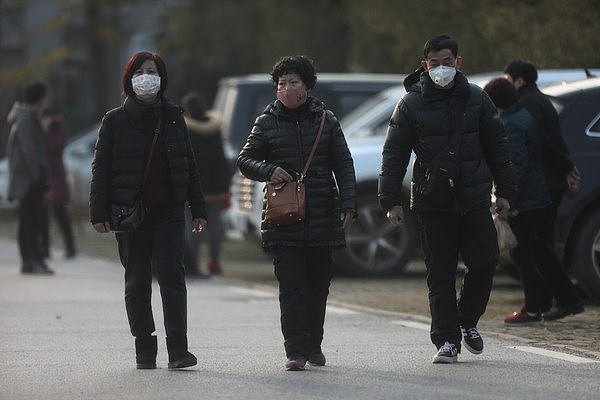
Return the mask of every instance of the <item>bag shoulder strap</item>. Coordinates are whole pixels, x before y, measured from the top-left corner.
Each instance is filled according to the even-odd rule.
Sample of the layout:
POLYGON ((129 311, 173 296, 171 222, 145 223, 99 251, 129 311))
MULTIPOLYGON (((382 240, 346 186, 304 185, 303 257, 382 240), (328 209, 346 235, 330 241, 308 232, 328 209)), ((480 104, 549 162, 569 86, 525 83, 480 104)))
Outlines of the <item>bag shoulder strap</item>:
POLYGON ((305 178, 306 174, 316 150, 319 141, 324 127, 325 117, 325 111, 323 111, 322 114, 320 125, 318 132, 312 147, 310 153, 303 170, 300 177, 299 182, 300 183, 302 183, 303 179, 305 178))
POLYGON ((156 126, 154 130, 154 135, 151 147, 149 153, 147 161, 144 169, 142 181, 141 180, 139 191, 138 189, 138 194, 141 194, 145 185, 149 171, 149 169, 153 153, 160 131, 161 121, 161 116, 159 116, 156 126))

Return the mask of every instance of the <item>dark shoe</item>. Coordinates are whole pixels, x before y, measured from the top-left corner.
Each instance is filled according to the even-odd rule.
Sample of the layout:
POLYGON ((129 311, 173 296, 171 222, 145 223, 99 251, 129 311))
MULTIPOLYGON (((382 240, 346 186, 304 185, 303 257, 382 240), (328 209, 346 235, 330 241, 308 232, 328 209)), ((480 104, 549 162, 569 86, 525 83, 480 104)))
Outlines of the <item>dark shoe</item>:
POLYGON ((504 320, 505 325, 512 326, 536 326, 543 325, 542 313, 539 313, 534 316, 530 315, 526 311, 524 306, 520 311, 514 313, 510 316, 506 317, 504 320))
POLYGON ((457 357, 458 351, 457 346, 449 342, 445 342, 438 350, 432 361, 434 363, 444 363, 448 364, 457 362, 457 357))
POLYGON ((186 350, 185 354, 181 354, 174 359, 172 359, 170 355, 169 358, 168 369, 177 369, 189 367, 197 365, 197 358, 193 354, 186 350))
POLYGON ((179 337, 167 337, 166 342, 167 340, 168 359, 169 357, 168 368, 171 369, 179 369, 193 366, 197 364, 197 359, 193 354, 188 351, 187 336, 181 336, 179 337))
POLYGON ((53 275, 54 273, 43 260, 31 260, 33 261, 24 262, 21 268, 22 273, 26 274, 49 275, 53 275))
POLYGON ((481 354, 483 351, 483 340, 476 327, 466 328, 468 329, 463 328, 463 342, 468 351, 474 354, 481 354))
POLYGON ((576 304, 560 306, 561 305, 557 305, 553 307, 547 312, 543 314, 543 319, 550 321, 560 319, 570 315, 578 314, 584 311, 584 307, 582 303, 576 303, 576 304))
POLYGON ((209 262, 208 265, 208 269, 210 274, 215 275, 221 275, 223 274, 223 270, 219 262, 209 262))
POLYGON ((136 369, 156 369, 157 345, 157 340, 156 336, 145 336, 143 337, 135 337, 136 361, 136 369))
POLYGON ((312 365, 313 366, 324 366, 326 363, 326 359, 323 353, 319 350, 318 352, 311 352, 307 360, 308 364, 312 365))
POLYGON ((76 257, 77 253, 77 251, 73 248, 69 249, 68 249, 65 254, 65 259, 72 259, 76 257))
POLYGON ((286 371, 304 371, 307 360, 303 357, 298 357, 296 358, 288 358, 285 364, 285 367, 286 371))

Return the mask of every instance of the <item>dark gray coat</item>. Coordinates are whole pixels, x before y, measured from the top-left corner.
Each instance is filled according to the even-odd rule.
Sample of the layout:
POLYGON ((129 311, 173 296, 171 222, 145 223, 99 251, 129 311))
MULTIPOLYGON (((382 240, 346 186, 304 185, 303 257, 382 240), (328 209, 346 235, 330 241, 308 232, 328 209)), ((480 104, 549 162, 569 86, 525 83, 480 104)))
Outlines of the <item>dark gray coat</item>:
POLYGON ((46 179, 47 159, 44 134, 36 111, 27 104, 15 103, 8 115, 8 121, 10 128, 7 150, 9 177, 7 199, 12 200, 20 200, 24 198, 32 184, 46 179))
POLYGON ((402 203, 402 183, 412 151, 416 154, 411 185, 411 209, 418 211, 444 211, 463 213, 491 206, 492 181, 495 181, 495 196, 511 199, 516 191, 515 174, 511 163, 505 130, 494 105, 485 92, 477 86, 469 83, 464 75, 457 70, 454 89, 436 89, 427 72, 421 68, 406 78, 404 83, 408 93, 398 102, 391 118, 383 150, 382 167, 379 182, 379 199, 381 207, 386 210, 402 203), (432 159, 447 146, 454 130, 460 131, 461 143, 459 152, 460 174, 456 199, 451 209, 440 209, 426 200, 421 194, 421 186, 425 181, 425 171, 432 159))
POLYGON ((346 245, 340 219, 340 211, 356 211, 356 185, 353 162, 349 149, 338 121, 332 112, 326 109, 323 103, 315 98, 309 97, 305 112, 299 115, 291 115, 285 112, 279 100, 269 105, 264 112, 255 122, 252 131, 239 155, 237 164, 241 172, 250 179, 263 182, 267 181, 278 165, 288 171, 301 172, 316 137, 323 110, 326 116, 323 132, 306 178, 306 218, 303 222, 283 227, 277 227, 263 222, 261 226, 263 245, 267 247, 280 245, 287 246, 330 246, 337 247, 346 245))

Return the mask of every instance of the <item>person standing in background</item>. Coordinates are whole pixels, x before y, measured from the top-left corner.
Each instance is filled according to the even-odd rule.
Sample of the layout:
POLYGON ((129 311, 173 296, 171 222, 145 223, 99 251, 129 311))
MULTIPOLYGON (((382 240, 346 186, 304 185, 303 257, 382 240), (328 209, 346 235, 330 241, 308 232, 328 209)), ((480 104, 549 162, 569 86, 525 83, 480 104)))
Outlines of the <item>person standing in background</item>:
POLYGON ((25 89, 24 103, 15 103, 8 115, 8 122, 10 129, 7 151, 9 179, 8 186, 8 201, 19 200, 19 219, 17 236, 21 258, 21 272, 25 274, 50 274, 54 273, 44 261, 44 253, 42 243, 42 228, 43 194, 46 188, 46 176, 48 164, 44 143, 44 135, 40 120, 40 113, 43 108, 48 86, 40 82, 31 82, 25 89))
POLYGON ((548 288, 559 307, 572 307, 573 313, 583 312, 583 303, 570 279, 563 270, 552 243, 546 240, 545 234, 551 227, 552 202, 543 174, 539 142, 541 126, 517 98, 517 91, 507 78, 494 78, 484 88, 496 106, 507 132, 511 159, 515 167, 518 185, 516 196, 510 200, 517 215, 508 219, 519 244, 511 253, 519 269, 523 285, 525 304, 522 308, 504 319, 506 325, 515 326, 541 325, 543 321, 542 316, 542 291, 548 288))
MULTIPOLYGON (((231 169, 224 152, 221 135, 221 128, 222 118, 215 110, 209 110, 207 102, 202 94, 198 92, 190 92, 183 97, 181 106, 185 109, 184 118, 190 133, 190 137, 198 168, 205 200, 209 224, 206 231, 200 235, 192 234, 191 229, 187 229, 185 265, 186 269, 186 276, 192 278, 206 278, 201 269, 199 255, 200 243, 204 237, 208 240, 208 257, 207 269, 209 273, 218 275, 224 273, 220 260, 223 235, 222 210, 228 206, 231 169)), ((191 222, 191 215, 186 212, 186 220, 189 226, 191 222)))
MULTIPOLYGON (((545 225, 547 229, 543 236, 549 246, 554 246, 554 227, 558 210, 564 194, 567 190, 574 192, 578 190, 581 177, 579 171, 569 158, 569 152, 566 144, 562 136, 558 113, 547 96, 540 91, 536 83, 538 77, 537 68, 530 62, 517 59, 510 62, 505 68, 505 76, 513 85, 518 93, 519 100, 543 128, 540 132, 541 155, 543 172, 552 202, 552 207, 547 216, 549 223, 545 225)), ((553 306, 553 297, 551 289, 540 279, 539 283, 543 316, 545 320, 554 320, 582 311, 578 304, 553 306)))
POLYGON ((45 111, 42 117, 42 123, 45 133, 45 146, 48 159, 47 180, 48 188, 44 195, 42 239, 45 254, 49 255, 50 246, 49 227, 49 220, 50 208, 53 212, 63 237, 65 249, 65 258, 69 259, 75 257, 76 253, 75 241, 73 236, 71 219, 67 207, 70 199, 70 195, 63 160, 63 152, 66 140, 64 128, 64 119, 61 114, 45 111))

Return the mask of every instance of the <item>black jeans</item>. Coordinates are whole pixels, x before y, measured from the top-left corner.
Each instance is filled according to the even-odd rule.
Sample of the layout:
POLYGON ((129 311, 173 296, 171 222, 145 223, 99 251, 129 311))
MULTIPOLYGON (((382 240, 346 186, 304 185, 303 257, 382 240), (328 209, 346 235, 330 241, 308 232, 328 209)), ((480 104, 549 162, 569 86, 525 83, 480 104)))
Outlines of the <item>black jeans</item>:
POLYGON ((323 337, 326 303, 333 271, 332 247, 289 247, 279 246, 268 249, 273 257, 274 271, 279 283, 279 299, 281 315, 281 327, 284 338, 285 351, 288 358, 303 357, 307 358, 312 351, 319 351, 323 337))
POLYGON ((71 254, 75 252, 75 247, 70 216, 65 205, 46 206, 42 208, 42 243, 45 255, 50 255, 50 246, 51 246, 49 233, 50 223, 50 208, 53 212, 63 237, 65 248, 67 255, 71 254))
POLYGON ((183 206, 175 207, 155 207, 150 209, 140 231, 135 233, 116 233, 121 262, 125 269, 125 303, 131 332, 134 337, 151 335, 155 330, 151 301, 153 271, 159 284, 162 302, 165 328, 167 337, 185 336, 187 329, 187 296, 183 258, 185 243, 185 223, 183 206))
POLYGON ((475 327, 486 309, 492 287, 493 277, 499 256, 496 232, 489 209, 480 209, 463 215, 444 213, 425 212, 417 214, 420 226, 421 237, 427 271, 427 280, 431 317, 431 340, 438 348, 447 341, 456 345, 459 349, 462 337, 460 327, 468 328, 475 327), (459 252, 467 269, 458 301, 456 295, 456 275, 459 252))
POLYGON ((25 196, 20 202, 19 210, 18 239, 20 254, 23 262, 38 261, 43 259, 44 253, 42 243, 42 215, 43 207, 42 202, 44 187, 41 182, 36 182, 31 185, 25 196))
POLYGON ((520 270, 525 296, 525 308, 528 312, 537 313, 544 312, 549 308, 546 300, 546 294, 549 288, 551 294, 559 305, 570 305, 582 302, 574 286, 565 272, 554 250, 553 235, 553 226, 555 211, 551 205, 543 209, 520 212, 518 216, 509 220, 510 225, 514 232, 519 244, 511 253, 520 270))

